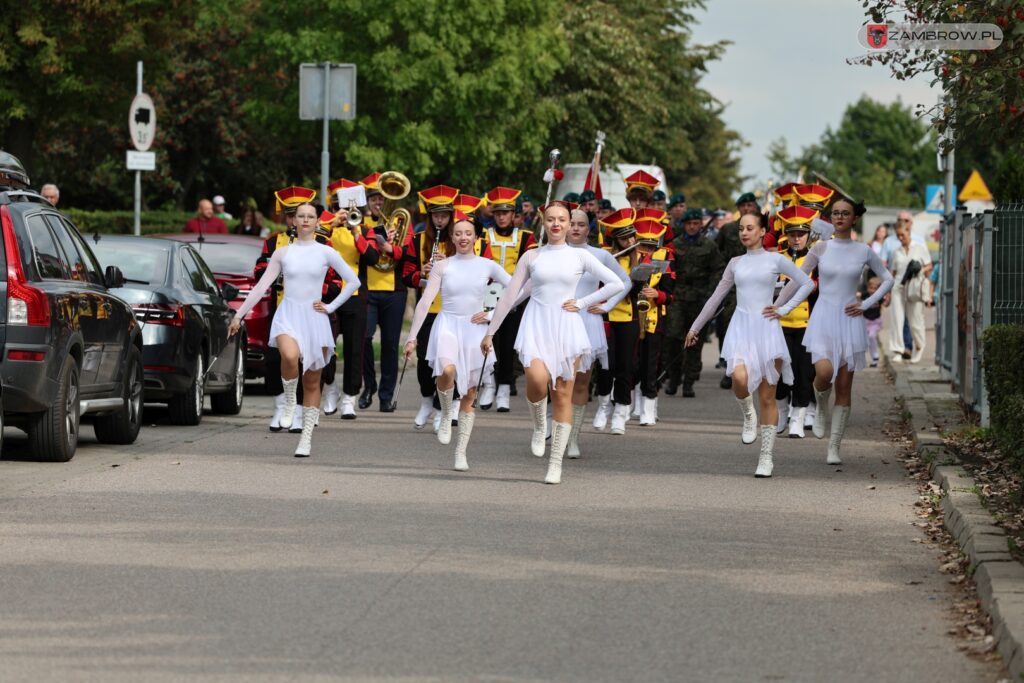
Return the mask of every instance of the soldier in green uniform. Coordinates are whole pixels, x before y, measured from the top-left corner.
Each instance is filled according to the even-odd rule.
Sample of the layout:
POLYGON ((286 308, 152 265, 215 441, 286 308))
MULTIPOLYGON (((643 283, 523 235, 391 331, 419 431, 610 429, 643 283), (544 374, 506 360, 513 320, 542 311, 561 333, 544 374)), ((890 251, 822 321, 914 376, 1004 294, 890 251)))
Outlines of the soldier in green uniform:
POLYGON ((689 348, 684 348, 686 334, 720 279, 725 263, 715 242, 701 234, 702 214, 701 209, 691 208, 682 215, 682 232, 674 239, 675 259, 672 267, 676 274, 674 298, 669 308, 666 334, 665 355, 669 360, 666 394, 674 396, 682 379, 684 397, 694 397, 693 384, 699 376, 702 368, 701 357, 703 342, 689 348))
MULTIPOLYGON (((741 256, 747 252, 739 238, 739 218, 745 215, 756 213, 760 210, 754 193, 742 193, 735 203, 740 216, 734 221, 723 225, 715 237, 715 241, 722 258, 722 263, 727 264, 734 256, 741 256)), ((735 288, 726 297, 723 310, 717 317, 715 325, 720 349, 736 306, 735 288)), ((732 378, 724 374, 720 382, 720 387, 724 389, 732 389, 732 378)), ((720 358, 717 368, 725 368, 724 360, 720 358)))

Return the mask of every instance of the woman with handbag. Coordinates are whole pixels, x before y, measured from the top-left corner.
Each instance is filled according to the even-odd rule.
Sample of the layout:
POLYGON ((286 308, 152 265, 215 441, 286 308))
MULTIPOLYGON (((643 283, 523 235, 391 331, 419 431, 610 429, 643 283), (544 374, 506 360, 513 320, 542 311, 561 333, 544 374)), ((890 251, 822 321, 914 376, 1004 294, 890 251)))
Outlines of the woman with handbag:
POLYGON ((900 244, 890 255, 889 262, 895 282, 892 294, 892 302, 890 328, 890 345, 893 360, 900 363, 904 347, 903 336, 904 318, 909 325, 913 342, 913 348, 910 363, 918 363, 924 354, 925 336, 924 308, 930 296, 928 277, 932 269, 932 262, 927 247, 912 240, 909 227, 902 223, 895 232, 900 244))

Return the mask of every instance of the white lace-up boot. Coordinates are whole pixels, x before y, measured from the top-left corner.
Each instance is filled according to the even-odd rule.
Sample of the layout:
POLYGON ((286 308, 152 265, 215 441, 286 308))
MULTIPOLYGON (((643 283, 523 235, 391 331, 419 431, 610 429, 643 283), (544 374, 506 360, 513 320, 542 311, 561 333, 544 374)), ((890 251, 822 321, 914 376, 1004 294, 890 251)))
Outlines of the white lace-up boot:
POLYGON ((452 408, 454 392, 454 387, 444 391, 438 391, 441 408, 440 422, 437 434, 438 441, 442 444, 446 445, 450 443, 451 439, 452 423, 453 417, 452 408))
POLYGON ((280 422, 284 409, 285 401, 285 395, 283 393, 276 395, 274 401, 275 409, 269 424, 269 430, 272 432, 278 432, 282 430, 280 422))
POLYGON ((777 433, 781 434, 787 429, 789 421, 790 409, 789 399, 776 399, 778 415, 777 433))
POLYGON ((820 439, 824 437, 830 421, 829 401, 831 396, 832 388, 830 387, 821 393, 814 388, 817 409, 816 410, 812 431, 815 437, 820 439))
POLYGON ((598 396, 598 406, 592 424, 595 429, 602 431, 607 427, 608 420, 612 410, 610 395, 598 396))
POLYGON ((569 442, 567 448, 566 456, 571 459, 580 458, 579 437, 584 419, 586 409, 586 405, 577 405, 573 404, 572 427, 569 437, 569 442))
POLYGON ((752 395, 749 395, 742 399, 736 399, 740 405, 743 416, 743 425, 741 435, 742 443, 747 444, 753 443, 757 436, 757 414, 755 409, 752 395))
POLYGON ((469 468, 467 458, 467 449, 475 420, 475 412, 460 412, 456 440, 456 445, 454 459, 454 470, 459 471, 467 471, 469 468))
POLYGON ((545 453, 545 448, 547 425, 547 406, 548 400, 546 396, 537 402, 528 401, 533 422, 533 431, 531 441, 531 452, 538 457, 543 457, 545 453))
POLYGON ((791 412, 789 424, 789 438, 804 438, 804 425, 806 408, 794 408, 791 412))
POLYGON ((414 419, 414 428, 418 430, 423 429, 433 413, 433 399, 432 395, 427 397, 421 397, 421 405, 414 419))
POLYGON ((324 386, 322 397, 322 407, 325 415, 332 415, 337 411, 341 393, 336 381, 324 386))
POLYGON ((297 392, 298 378, 290 380, 282 378, 282 383, 284 390, 284 408, 279 423, 281 428, 286 429, 290 429, 294 420, 297 401, 297 392))
POLYGON ((761 437, 761 446, 758 463, 755 473, 755 477, 760 478, 767 478, 772 476, 773 466, 773 453, 776 436, 776 427, 771 425, 763 425, 760 427, 761 437))
POLYGON ((563 455, 566 448, 572 425, 568 423, 555 422, 554 424, 549 464, 545 479, 545 484, 559 484, 561 480, 562 464, 563 455))
POLYGON ((841 444, 846 428, 850 412, 850 406, 835 406, 832 412, 830 439, 827 454, 827 464, 834 465, 838 465, 842 464, 840 453, 841 444))
POLYGON ((300 440, 294 454, 295 457, 309 457, 311 452, 311 441, 314 428, 318 417, 319 409, 315 407, 307 407, 303 412, 303 425, 300 440))

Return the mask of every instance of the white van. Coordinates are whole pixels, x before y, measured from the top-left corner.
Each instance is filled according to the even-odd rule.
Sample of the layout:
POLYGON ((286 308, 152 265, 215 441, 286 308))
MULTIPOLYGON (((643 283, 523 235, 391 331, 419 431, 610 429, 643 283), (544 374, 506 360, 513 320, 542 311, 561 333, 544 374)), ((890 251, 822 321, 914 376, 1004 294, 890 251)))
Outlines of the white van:
MULTIPOLYGON (((600 178, 603 197, 609 200, 616 209, 625 208, 628 204, 625 193, 625 184, 624 179, 639 170, 643 170, 659 180, 659 184, 657 188, 669 195, 665 174, 661 167, 654 165, 626 164, 621 164, 600 171, 600 178)), ((559 200, 570 192, 579 193, 583 191, 586 177, 591 165, 587 163, 572 163, 561 167, 565 175, 552 192, 559 200)))

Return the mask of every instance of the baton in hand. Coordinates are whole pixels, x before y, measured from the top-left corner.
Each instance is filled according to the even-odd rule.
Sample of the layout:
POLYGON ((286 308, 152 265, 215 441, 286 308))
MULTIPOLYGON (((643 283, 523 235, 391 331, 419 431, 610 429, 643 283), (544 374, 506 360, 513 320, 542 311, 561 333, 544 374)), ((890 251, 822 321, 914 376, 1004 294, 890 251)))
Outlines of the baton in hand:
POLYGON ((486 364, 490 351, 484 354, 483 364, 480 376, 474 397, 473 404, 472 404, 474 409, 476 408, 481 389, 484 382, 486 370, 486 364))
POLYGON ((400 394, 405 372, 409 361, 409 356, 405 355, 399 379, 392 402, 395 408, 397 409, 398 402, 398 398, 400 394))

